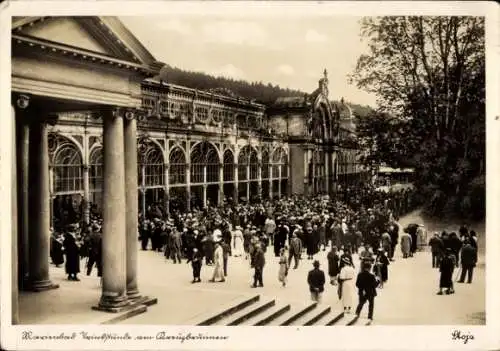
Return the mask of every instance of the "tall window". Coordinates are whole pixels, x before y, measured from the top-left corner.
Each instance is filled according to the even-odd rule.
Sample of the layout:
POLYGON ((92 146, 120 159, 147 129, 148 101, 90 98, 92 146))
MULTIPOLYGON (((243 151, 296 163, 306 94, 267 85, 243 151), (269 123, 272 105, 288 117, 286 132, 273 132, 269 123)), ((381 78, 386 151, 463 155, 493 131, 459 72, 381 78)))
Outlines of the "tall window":
POLYGON ((224 157, 223 172, 224 182, 227 182, 234 181, 234 158, 233 154, 231 150, 226 150, 224 153, 224 157))
POLYGON ((74 193, 83 191, 83 179, 82 158, 80 153, 76 146, 69 140, 63 137, 58 136, 57 138, 53 160, 53 177, 54 193, 74 193))
POLYGON ((138 147, 139 173, 139 183, 142 183, 142 173, 141 168, 144 167, 144 185, 147 187, 160 187, 164 185, 164 165, 162 151, 156 144, 150 141, 140 141, 138 147))
POLYGON ((270 162, 268 149, 266 147, 262 152, 262 179, 268 179, 269 177, 269 168, 270 162))
POLYGON ((281 168, 281 178, 287 178, 288 176, 288 169, 287 165, 288 165, 287 155, 283 148, 280 147, 275 150, 273 154, 272 163, 272 177, 274 178, 278 178, 279 176, 279 171, 281 168))
POLYGON ((175 147, 170 153, 169 162, 169 182, 171 185, 180 184, 186 184, 186 158, 184 152, 179 147, 175 147))
POLYGON ((201 142, 195 145, 191 153, 191 183, 205 183, 204 172, 206 172, 206 182, 219 182, 219 158, 217 150, 211 143, 205 142, 201 142))
POLYGON ((99 147, 94 147, 90 153, 89 160, 89 187, 91 191, 98 191, 102 190, 103 186, 103 159, 102 146, 97 146, 99 147))

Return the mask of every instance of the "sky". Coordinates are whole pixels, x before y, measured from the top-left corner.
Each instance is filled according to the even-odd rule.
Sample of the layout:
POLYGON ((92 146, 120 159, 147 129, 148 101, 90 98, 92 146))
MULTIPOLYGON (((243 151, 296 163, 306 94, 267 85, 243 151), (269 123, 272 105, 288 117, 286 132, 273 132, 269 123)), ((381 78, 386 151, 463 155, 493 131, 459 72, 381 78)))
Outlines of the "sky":
POLYGON ((341 98, 354 103, 375 106, 375 96, 358 89, 355 85, 348 82, 348 75, 354 70, 358 57, 367 51, 367 46, 359 36, 360 29, 358 17, 350 17, 320 16, 316 17, 262 16, 254 15, 234 17, 217 14, 200 15, 186 14, 160 15, 162 16, 120 17, 122 21, 152 54, 158 60, 181 69, 195 71, 250 81, 260 81, 311 93, 318 87, 318 81, 323 75, 323 70, 327 69, 329 81, 330 99, 337 100, 341 98))

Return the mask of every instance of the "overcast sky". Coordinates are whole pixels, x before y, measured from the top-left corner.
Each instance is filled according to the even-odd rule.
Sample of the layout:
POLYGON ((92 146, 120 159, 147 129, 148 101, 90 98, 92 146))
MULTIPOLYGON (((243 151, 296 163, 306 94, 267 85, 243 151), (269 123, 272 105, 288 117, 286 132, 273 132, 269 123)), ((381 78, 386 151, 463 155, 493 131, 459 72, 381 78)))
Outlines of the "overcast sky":
POLYGON ((338 99, 342 97, 351 102, 375 106, 375 97, 349 84, 347 75, 354 70, 358 56, 366 51, 366 43, 361 41, 359 34, 359 17, 295 17, 241 16, 237 18, 218 15, 181 15, 177 14, 154 17, 119 17, 123 22, 158 60, 182 69, 202 72, 251 81, 261 81, 308 92, 312 92, 316 88, 325 68, 328 72, 331 99, 338 99))

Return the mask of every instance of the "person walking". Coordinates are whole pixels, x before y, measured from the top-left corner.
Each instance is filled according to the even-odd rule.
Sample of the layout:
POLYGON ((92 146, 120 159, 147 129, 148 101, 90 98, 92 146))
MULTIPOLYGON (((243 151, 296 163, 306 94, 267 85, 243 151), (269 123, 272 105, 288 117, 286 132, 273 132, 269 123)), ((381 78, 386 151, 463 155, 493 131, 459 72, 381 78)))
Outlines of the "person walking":
POLYGON ((435 232, 433 236, 429 241, 429 246, 431 247, 432 261, 432 268, 439 268, 441 258, 444 253, 444 245, 443 241, 440 237, 439 233, 435 232))
POLYGON ((263 287, 263 270, 265 263, 265 256, 260 243, 256 243, 255 246, 255 250, 253 254, 253 260, 252 265, 254 269, 254 282, 252 286, 254 288, 258 287, 263 287))
POLYGON ((443 295, 443 289, 446 289, 446 294, 454 294, 453 283, 453 273, 455 266, 455 256, 452 249, 448 247, 446 250, 445 254, 441 260, 440 265, 440 283, 439 288, 438 295, 443 295))
POLYGON ((340 260, 339 256, 337 252, 337 248, 336 246, 332 246, 330 251, 327 255, 328 265, 328 273, 330 278, 330 282, 333 286, 337 284, 337 279, 338 275, 340 272, 339 262, 340 260))
POLYGON ((375 274, 378 280, 380 289, 381 288, 383 288, 384 283, 387 282, 388 278, 388 266, 390 263, 385 251, 383 248, 379 248, 378 251, 377 255, 375 259, 375 264, 374 266, 375 274))
POLYGON ((228 276, 227 275, 227 270, 228 258, 230 254, 230 243, 229 245, 226 241, 222 241, 221 244, 223 251, 223 265, 224 277, 228 276))
POLYGON ((182 256, 181 252, 182 246, 182 239, 179 230, 175 229, 174 229, 172 237, 172 244, 171 242, 172 248, 172 256, 174 264, 179 263, 180 265, 182 256))
POLYGON ((318 260, 313 261, 313 269, 308 273, 307 282, 308 282, 312 301, 319 303, 321 303, 322 298, 322 294, 324 290, 325 279, 325 275, 323 271, 319 268, 320 264, 318 260))
POLYGON ((279 266, 278 279, 281 282, 283 287, 285 287, 287 282, 287 278, 289 267, 288 261, 286 253, 287 253, 287 248, 285 247, 280 250, 279 266))
POLYGON ((63 244, 64 239, 62 235, 59 233, 57 233, 52 230, 51 232, 50 251, 50 256, 52 260, 52 263, 57 267, 64 263, 63 244))
POLYGON ((298 268, 300 258, 302 250, 302 241, 298 238, 296 233, 295 232, 292 234, 292 238, 290 243, 290 247, 288 259, 288 265, 290 266, 293 257, 294 261, 294 269, 298 268))
POLYGON ((244 244, 243 246, 244 241, 243 234, 240 226, 238 224, 233 232, 233 237, 232 241, 233 245, 233 253, 234 257, 239 257, 243 255, 244 249, 244 244))
POLYGON ((212 279, 208 280, 211 282, 225 282, 223 267, 224 264, 223 259, 224 254, 220 239, 215 242, 214 261, 214 269, 212 279))
POLYGON ((344 309, 344 313, 350 313, 354 297, 354 283, 355 271, 353 266, 352 259, 345 257, 341 259, 343 266, 340 271, 338 279, 338 296, 342 303, 344 309))
POLYGON ((462 269, 460 278, 459 283, 464 283, 466 274, 467 272, 467 283, 472 283, 473 273, 474 268, 477 262, 477 251, 472 245, 470 241, 472 239, 465 239, 464 244, 461 251, 461 259, 462 269))
POLYGON ((408 232, 404 231, 400 238, 401 248, 403 256, 405 259, 409 257, 410 257, 411 253, 412 243, 412 239, 411 235, 408 232))
POLYGON ((356 310, 356 316, 360 317, 359 316, 364 305, 368 300, 368 318, 370 322, 373 320, 374 304, 374 300, 377 295, 376 289, 377 285, 377 281, 374 275, 370 272, 371 264, 367 262, 364 262, 361 267, 362 271, 358 275, 356 281, 356 286, 358 289, 358 293, 359 301, 356 310))
POLYGON ((80 273, 80 265, 79 248, 76 241, 75 235, 69 232, 65 234, 65 238, 63 243, 64 251, 66 258, 65 269, 68 276, 68 280, 77 281, 81 280, 77 276, 78 273, 80 273))
POLYGON ((199 248, 193 248, 192 255, 189 259, 188 257, 187 263, 191 262, 193 277, 192 283, 201 282, 201 277, 200 279, 202 263, 203 255, 198 249, 199 248))

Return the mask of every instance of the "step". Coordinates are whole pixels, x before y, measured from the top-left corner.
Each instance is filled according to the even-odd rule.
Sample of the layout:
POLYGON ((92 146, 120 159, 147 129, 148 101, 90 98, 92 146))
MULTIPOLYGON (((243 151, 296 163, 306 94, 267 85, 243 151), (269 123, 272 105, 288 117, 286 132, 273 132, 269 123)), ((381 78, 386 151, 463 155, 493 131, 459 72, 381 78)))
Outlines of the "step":
POLYGON ((281 302, 276 304, 270 308, 266 310, 243 322, 241 325, 254 326, 263 326, 268 325, 274 320, 287 313, 290 309, 292 305, 285 303, 281 302))
POLYGON ((311 302, 307 304, 293 304, 288 312, 285 313, 268 324, 270 326, 286 326, 290 325, 295 321, 300 318, 304 315, 316 308, 317 304, 315 302, 311 302))
POLYGON ((331 311, 331 307, 326 305, 323 305, 319 304, 314 309, 307 313, 302 316, 293 322, 291 325, 298 326, 307 326, 312 325, 331 311))
POLYGON ((244 308, 234 313, 228 315, 224 318, 216 322, 215 325, 222 326, 233 326, 241 324, 245 321, 270 308, 275 305, 275 299, 263 299, 244 308))
POLYGON ((198 315, 187 321, 182 323, 184 325, 207 326, 212 325, 228 316, 238 312, 247 307, 258 302, 261 296, 257 295, 254 295, 252 296, 246 296, 240 299, 234 300, 225 305, 214 310, 208 311, 198 315))
POLYGON ((324 326, 329 326, 333 325, 339 321, 343 316, 343 311, 339 310, 340 309, 331 308, 329 312, 325 314, 320 318, 318 319, 313 323, 307 325, 324 326))
POLYGON ((338 326, 351 326, 355 324, 359 318, 355 314, 351 313, 347 313, 345 314, 344 314, 343 318, 338 321, 335 325, 338 326))

